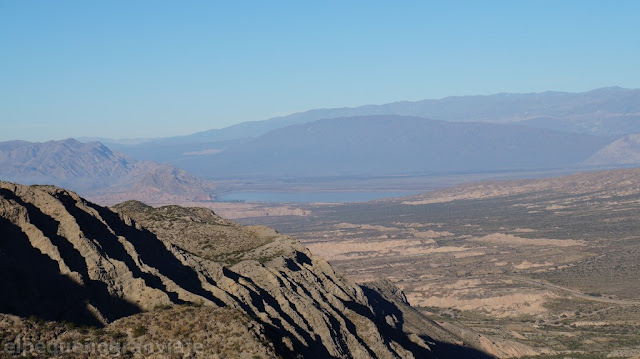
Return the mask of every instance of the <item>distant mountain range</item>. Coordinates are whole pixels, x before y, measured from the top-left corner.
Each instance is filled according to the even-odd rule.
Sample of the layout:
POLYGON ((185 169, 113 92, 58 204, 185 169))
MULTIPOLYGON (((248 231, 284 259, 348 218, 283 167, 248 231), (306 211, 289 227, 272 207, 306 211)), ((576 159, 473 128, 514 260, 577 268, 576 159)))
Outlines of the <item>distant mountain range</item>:
POLYGON ((501 171, 505 170, 566 167, 580 163, 609 143, 610 139, 584 134, 573 134, 509 124, 465 123, 430 120, 418 117, 387 115, 331 119, 277 129, 246 143, 234 145, 215 155, 193 157, 179 162, 180 166, 198 175, 258 177, 263 176, 296 177, 359 175, 435 174, 446 172, 501 171))
POLYGON ((70 188, 87 196, 105 203, 115 203, 123 199, 134 199, 143 200, 153 203, 181 200, 211 200, 214 187, 212 183, 198 179, 184 171, 168 164, 160 164, 148 161, 139 161, 133 160, 122 154, 115 152, 98 142, 93 142, 84 144, 73 139, 35 143, 20 141, 0 142, 0 179, 7 181, 18 181, 29 184, 53 184, 70 188))
POLYGON ((213 185, 193 177, 189 173, 212 180, 240 178, 285 178, 363 176, 383 176, 528 170, 628 165, 640 162, 640 150, 634 133, 640 133, 640 90, 604 88, 584 93, 549 92, 534 94, 502 94, 487 96, 471 96, 336 109, 319 109, 263 121, 242 123, 224 129, 207 131, 187 136, 158 139, 121 140, 107 143, 92 142, 84 144, 71 140, 38 144, 16 141, 0 143, 0 168, 3 179, 31 183, 51 183, 68 187, 102 203, 109 198, 124 200, 131 197, 153 203, 175 199, 210 199, 213 185))
MULTIPOLYGON (((525 168, 552 168, 558 166, 581 165, 603 147, 626 135, 640 133, 640 90, 611 87, 580 93, 550 92, 527 94, 501 94, 486 96, 464 96, 412 102, 407 101, 351 108, 317 109, 262 121, 248 122, 186 136, 140 141, 134 144, 125 141, 105 142, 108 146, 137 159, 167 162, 211 179, 257 174, 276 173, 299 176, 338 175, 351 173, 374 174, 408 172, 435 172, 469 170, 515 170, 525 168), (322 136, 304 131, 304 124, 322 132, 322 136), (407 142, 406 131, 411 134, 412 146, 407 142), (414 118, 412 123, 402 120, 408 116, 414 118), (290 157, 300 155, 299 164, 290 157), (381 125, 381 118, 390 123, 381 125), (418 125, 416 117, 424 119, 418 125), (365 127, 354 127, 356 122, 365 127), (367 153, 376 155, 368 158, 367 153)), ((629 161, 609 157, 610 160, 590 160, 589 165, 618 165, 629 161)))
POLYGON ((403 101, 379 105, 368 105, 350 108, 316 109, 261 121, 244 122, 221 129, 214 129, 189 135, 153 140, 165 143, 193 143, 226 141, 259 136, 278 128, 325 119, 359 116, 382 115, 394 115, 415 116, 453 122, 475 122, 508 123, 521 122, 534 127, 607 136, 617 136, 630 133, 640 132, 640 89, 626 89, 618 87, 608 87, 582 93, 552 92, 517 94, 507 93, 483 96, 454 96, 441 99, 430 99, 418 101, 403 101))

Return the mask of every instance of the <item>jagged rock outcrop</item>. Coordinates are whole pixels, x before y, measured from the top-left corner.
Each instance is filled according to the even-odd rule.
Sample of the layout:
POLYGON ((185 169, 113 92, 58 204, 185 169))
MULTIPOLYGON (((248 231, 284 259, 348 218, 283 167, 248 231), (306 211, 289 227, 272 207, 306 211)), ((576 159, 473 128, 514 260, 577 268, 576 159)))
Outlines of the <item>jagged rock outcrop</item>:
MULTIPOLYGON (((148 323, 159 308, 170 308, 169 316, 179 317, 180 305, 229 310, 243 316, 238 334, 258 343, 265 337, 269 344, 250 346, 258 358, 268 356, 327 358, 413 358, 473 356, 482 357, 483 353, 464 346, 459 338, 411 309, 399 290, 387 282, 361 287, 338 275, 326 261, 315 257, 295 239, 264 228, 243 229, 235 224, 215 217, 212 212, 196 209, 150 210, 144 221, 168 222, 154 226, 158 234, 144 228, 129 216, 89 202, 72 192, 52 186, 24 186, 0 181, 0 288, 4 289, 0 301, 0 313, 99 326, 113 331, 118 325, 131 328, 134 323, 148 323), (172 222, 180 232, 180 221, 188 221, 211 228, 218 226, 247 232, 235 238, 248 242, 243 246, 229 246, 233 253, 225 253, 219 245, 230 238, 215 237, 222 231, 204 231, 199 234, 209 237, 219 255, 227 255, 220 262, 202 257, 172 243, 172 222)), ((133 331, 126 335, 132 341, 143 335, 190 335, 173 327, 169 320, 152 331, 133 331)), ((192 317, 202 315, 202 321, 194 320, 193 326, 204 325, 221 312, 187 313, 192 317)), ((192 232, 194 243, 199 243, 198 232, 192 232)), ((140 204, 119 206, 130 210, 140 204)), ((209 357, 204 350, 198 357, 209 357)))

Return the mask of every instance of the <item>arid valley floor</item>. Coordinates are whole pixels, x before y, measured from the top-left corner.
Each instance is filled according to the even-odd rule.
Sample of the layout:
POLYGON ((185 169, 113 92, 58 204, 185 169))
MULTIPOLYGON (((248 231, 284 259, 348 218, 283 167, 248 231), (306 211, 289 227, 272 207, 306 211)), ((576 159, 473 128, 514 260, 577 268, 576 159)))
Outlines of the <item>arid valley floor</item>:
POLYGON ((326 258, 349 277, 359 282, 388 277, 405 292, 411 304, 449 328, 461 324, 484 334, 508 355, 547 358, 624 358, 640 356, 640 169, 579 174, 549 179, 490 182, 463 185, 418 196, 356 204, 331 204, 302 206, 306 216, 272 216, 240 219, 242 223, 268 225, 284 233, 295 235, 314 253, 326 258))

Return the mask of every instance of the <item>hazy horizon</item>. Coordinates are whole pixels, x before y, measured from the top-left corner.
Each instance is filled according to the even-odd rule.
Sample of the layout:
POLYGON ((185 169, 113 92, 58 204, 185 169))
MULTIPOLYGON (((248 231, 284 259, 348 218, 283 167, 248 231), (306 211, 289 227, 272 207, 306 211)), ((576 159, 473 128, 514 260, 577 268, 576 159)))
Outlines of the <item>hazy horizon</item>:
POLYGON ((54 2, 0 2, 0 41, 3 45, 0 67, 4 69, 0 83, 0 139, 48 140, 71 137, 148 138, 181 135, 318 108, 333 108, 441 98, 452 96, 553 91, 582 92, 608 86, 640 88, 640 74, 636 70, 640 52, 636 44, 640 41, 639 2, 596 3, 539 1, 533 2, 395 2, 249 3, 142 1, 85 2, 68 0, 54 2))
MULTIPOLYGON (((278 117, 291 115, 308 111, 320 109, 332 109, 328 107, 324 108, 311 108, 299 111, 291 112, 255 120, 242 121, 218 127, 205 128, 185 133, 171 134, 160 136, 129 136, 111 137, 100 134, 72 136, 62 134, 57 137, 47 137, 49 135, 44 135, 45 137, 32 139, 26 138, 5 138, 0 132, 0 142, 6 141, 17 140, 35 142, 57 141, 69 139, 75 139, 81 141, 94 141, 111 140, 135 143, 140 143, 149 140, 179 136, 186 136, 214 129, 222 129, 245 122, 254 122, 267 120, 278 117)), ((574 92, 570 91, 547 90, 538 92, 501 92, 486 94, 451 95, 437 98, 427 98, 414 101, 431 100, 441 100, 449 98, 458 97, 488 96, 507 95, 519 95, 545 93, 584 93, 607 88, 621 88, 627 90, 638 90, 639 88, 626 88, 619 86, 612 85, 603 87, 574 92)), ((355 108, 369 106, 383 105, 388 103, 366 103, 352 106, 342 106, 345 108, 355 108)), ((405 102, 413 102, 410 100, 389 101, 389 103, 405 102)), ((37 123, 31 128, 38 128, 37 123)), ((8 124, 5 128, 12 128, 8 124)), ((14 128, 20 128, 19 125, 14 128)))

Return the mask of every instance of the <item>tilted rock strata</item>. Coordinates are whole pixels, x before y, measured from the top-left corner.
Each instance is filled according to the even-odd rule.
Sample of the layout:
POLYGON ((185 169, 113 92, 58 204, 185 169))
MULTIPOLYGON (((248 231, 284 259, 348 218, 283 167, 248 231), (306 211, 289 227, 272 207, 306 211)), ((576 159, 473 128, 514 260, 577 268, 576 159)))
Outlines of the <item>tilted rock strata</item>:
MULTIPOLYGON (((0 312, 41 318, 45 320, 66 321, 103 326, 122 320, 153 317, 153 312, 141 312, 182 304, 234 310, 244 314, 259 326, 258 334, 268 338, 276 353, 285 357, 387 358, 438 357, 447 357, 453 347, 466 350, 455 336, 423 317, 413 317, 414 326, 428 328, 432 335, 422 332, 405 333, 405 319, 397 307, 407 305, 401 300, 397 303, 381 295, 374 289, 361 287, 338 275, 326 261, 313 256, 293 238, 276 234, 264 242, 255 242, 255 248, 245 248, 233 265, 225 265, 200 257, 160 238, 126 216, 88 202, 71 192, 52 186, 23 186, 0 181, 0 284, 5 294, 0 299, 0 312)), ((194 218, 213 214, 196 211, 194 218)), ((229 224, 220 219, 220 225, 229 224)))

